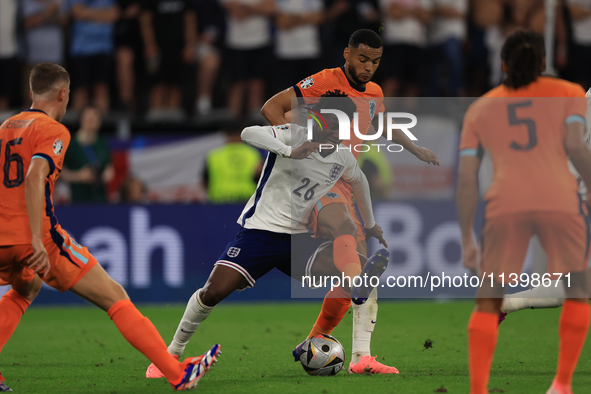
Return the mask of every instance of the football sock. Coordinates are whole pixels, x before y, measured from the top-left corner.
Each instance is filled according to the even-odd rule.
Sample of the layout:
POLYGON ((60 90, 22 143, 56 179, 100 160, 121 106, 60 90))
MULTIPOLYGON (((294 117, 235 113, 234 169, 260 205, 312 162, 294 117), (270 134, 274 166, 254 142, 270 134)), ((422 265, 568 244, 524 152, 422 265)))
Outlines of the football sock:
POLYGON ((588 302, 583 303, 567 300, 563 306, 559 321, 559 334, 560 338, 558 363, 555 381, 566 386, 570 387, 575 368, 577 364, 586 338, 590 323, 591 308, 588 302))
POLYGON ((542 308, 553 308, 560 307, 563 303, 566 296, 565 290, 561 281, 551 281, 551 285, 547 287, 541 286, 524 291, 505 296, 501 307, 501 311, 507 313, 529 308, 533 309, 542 308))
POLYGON ((15 290, 11 289, 0 298, 0 307, 1 315, 0 324, 0 352, 2 351, 3 347, 8 341, 18 325, 22 316, 27 308, 32 303, 15 290))
POLYGON ((173 340, 168 348, 169 353, 179 356, 183 354, 185 348, 194 333, 202 322, 207 318, 214 307, 207 306, 202 303, 199 294, 199 290, 197 290, 190 298, 183 316, 175 333, 173 340))
POLYGON ((359 257, 357 253, 357 242, 354 236, 348 235, 343 235, 336 238, 333 243, 333 257, 334 263, 337 269, 353 280, 353 278, 361 273, 361 265, 359 257))
POLYGON ((352 345, 352 360, 353 364, 357 364, 363 356, 371 355, 370 345, 371 341, 371 336, 374 329, 377 318, 378 307, 377 300, 377 290, 375 287, 370 294, 368 299, 364 304, 360 305, 353 304, 353 322, 352 345))
POLYGON ((498 314, 492 313, 476 311, 472 313, 468 326, 469 358, 470 384, 470 394, 489 394, 487 389, 493 357, 498 335, 498 314))
POLYGON ((164 341, 149 319, 145 317, 141 314, 130 300, 119 300, 107 312, 109 316, 127 341, 156 365, 169 381, 177 379, 183 371, 183 364, 175 360, 168 352, 164 341))
POLYGON ((328 292, 324 299, 321 311, 313 328, 308 337, 309 338, 319 334, 331 334, 332 330, 338 325, 347 312, 351 303, 351 295, 341 287, 337 287, 328 292))

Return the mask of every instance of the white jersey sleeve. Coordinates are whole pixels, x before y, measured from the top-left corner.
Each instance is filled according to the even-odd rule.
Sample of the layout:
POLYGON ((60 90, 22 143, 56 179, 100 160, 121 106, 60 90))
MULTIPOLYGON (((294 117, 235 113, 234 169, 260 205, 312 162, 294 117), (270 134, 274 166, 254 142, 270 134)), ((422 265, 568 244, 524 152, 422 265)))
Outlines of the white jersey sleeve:
POLYGON ((242 132, 241 137, 245 143, 256 148, 260 148, 283 157, 288 158, 291 156, 292 149, 291 144, 291 128, 289 124, 288 125, 276 126, 253 126, 245 128, 242 132))

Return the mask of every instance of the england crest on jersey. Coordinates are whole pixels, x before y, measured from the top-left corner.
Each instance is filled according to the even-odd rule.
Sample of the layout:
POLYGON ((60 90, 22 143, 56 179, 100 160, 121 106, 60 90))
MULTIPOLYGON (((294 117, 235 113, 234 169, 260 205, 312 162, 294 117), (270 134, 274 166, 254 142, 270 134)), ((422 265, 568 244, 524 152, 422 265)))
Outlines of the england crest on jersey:
POLYGON ((237 257, 241 250, 241 248, 231 247, 228 250, 227 255, 232 258, 237 257))
POLYGON ((373 120, 375 114, 376 108, 376 103, 374 100, 370 100, 369 103, 369 114, 371 119, 373 120))
POLYGON ((330 171, 329 175, 332 182, 338 179, 342 170, 344 169, 344 166, 340 165, 335 163, 330 171))

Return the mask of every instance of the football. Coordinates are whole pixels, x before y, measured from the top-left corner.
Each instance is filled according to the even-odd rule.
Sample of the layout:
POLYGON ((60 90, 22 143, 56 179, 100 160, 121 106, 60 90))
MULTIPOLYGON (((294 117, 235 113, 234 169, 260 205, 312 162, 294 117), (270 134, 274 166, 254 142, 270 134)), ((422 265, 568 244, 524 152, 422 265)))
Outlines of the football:
POLYGON ((343 347, 337 339, 329 335, 323 334, 319 334, 305 341, 302 348, 300 361, 304 369, 309 375, 316 376, 324 376, 335 375, 343 368, 345 360, 345 353, 343 347))

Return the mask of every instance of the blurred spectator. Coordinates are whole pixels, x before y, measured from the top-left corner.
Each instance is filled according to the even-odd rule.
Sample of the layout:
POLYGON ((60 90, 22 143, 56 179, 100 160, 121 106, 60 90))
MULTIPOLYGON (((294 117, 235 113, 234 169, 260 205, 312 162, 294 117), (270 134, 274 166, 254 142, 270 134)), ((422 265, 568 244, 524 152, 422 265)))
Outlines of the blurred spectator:
POLYGON ((568 7, 572 23, 572 32, 573 44, 570 56, 571 68, 573 71, 573 78, 587 90, 591 87, 591 0, 567 0, 568 7))
POLYGON ((72 100, 73 109, 79 111, 88 105, 91 90, 93 90, 93 104, 103 112, 109 111, 109 86, 114 49, 113 35, 115 22, 119 16, 119 10, 115 0, 68 0, 68 4, 73 20, 70 33, 70 52, 71 60, 69 69, 72 76, 73 93, 72 100))
POLYGON ((139 17, 141 13, 141 6, 139 0, 119 0, 118 3, 121 11, 120 18, 115 25, 116 67, 117 82, 121 109, 127 112, 133 112, 135 105, 134 95, 135 91, 136 78, 134 65, 136 57, 136 51, 140 48, 142 43, 139 28, 139 17))
POLYGON ((488 79, 488 50, 485 41, 485 29, 476 22, 476 16, 475 3, 479 0, 469 0, 469 14, 467 24, 467 39, 465 47, 465 55, 464 64, 470 66, 465 68, 464 75, 463 75, 466 91, 468 97, 476 97, 480 96, 489 90, 488 79))
POLYGON ((212 108, 213 92, 221 62, 220 48, 222 43, 222 38, 224 27, 224 10, 219 4, 217 0, 195 0, 197 13, 199 33, 199 41, 197 49, 198 72, 197 81, 197 97, 196 106, 197 114, 202 115, 209 114, 212 108))
POLYGON ((19 66, 17 58, 18 49, 17 40, 17 16, 18 4, 16 0, 1 0, 0 3, 0 111, 8 111, 19 79, 19 66))
POLYGON ((503 73, 501 67, 501 50, 506 37, 510 35, 515 30, 515 25, 512 8, 507 0, 475 0, 472 2, 473 10, 473 17, 475 25, 485 30, 485 35, 484 39, 488 53, 489 74, 488 83, 489 87, 496 86, 502 82, 503 78, 503 73))
POLYGON ((121 202, 131 204, 148 204, 147 192, 147 188, 145 184, 138 178, 131 176, 129 176, 124 182, 121 186, 120 193, 121 202))
POLYGON ((242 117, 244 96, 247 96, 247 108, 250 113, 258 114, 263 103, 265 91, 265 84, 264 80, 268 78, 269 65, 272 60, 270 22, 270 16, 275 12, 275 0, 221 0, 227 12, 227 30, 226 34, 227 60, 230 65, 231 86, 227 95, 228 99, 228 106, 234 117, 242 117))
POLYGON ((154 120, 166 118, 173 118, 181 120, 184 116, 181 106, 182 102, 181 85, 186 82, 186 78, 188 74, 187 65, 195 63, 197 40, 197 25, 195 11, 191 8, 188 0, 145 0, 143 4, 144 10, 140 18, 141 31, 143 40, 147 71, 153 78, 153 85, 151 89, 149 103, 150 111, 148 118, 154 120))
MULTIPOLYGON (((433 0, 432 17, 429 27, 429 35, 433 59, 431 65, 433 78, 430 84, 430 88, 435 90, 428 96, 441 96, 443 91, 444 95, 455 97, 459 96, 463 86, 463 74, 464 70, 463 63, 463 46, 466 35, 466 16, 468 8, 468 0, 433 0), (442 77, 442 68, 448 69, 447 77, 442 77)), ((462 95, 466 95, 462 90, 462 95)))
POLYGON ((370 187, 371 197, 373 201, 387 200, 390 196, 391 187, 393 178, 391 166, 384 149, 380 150, 373 146, 368 152, 361 152, 358 159, 359 166, 364 173, 368 181, 370 187))
MULTIPOLYGON (((544 36, 546 21, 546 2, 542 0, 515 0, 512 2, 513 8, 513 17, 517 26, 526 29, 531 29, 544 36)), ((554 66, 559 69, 564 69, 567 64, 568 55, 567 50, 567 33, 563 10, 561 1, 554 1, 555 9, 555 51, 554 66)), ((549 70, 551 65, 547 65, 549 70)))
POLYGON ((364 28, 371 28, 375 30, 378 27, 372 24, 379 24, 379 15, 376 10, 377 5, 376 0, 324 0, 325 11, 324 13, 326 28, 328 34, 325 43, 325 50, 328 56, 328 67, 338 67, 344 65, 343 51, 347 47, 350 36, 354 31, 364 28))
POLYGON ((425 62, 426 24, 430 19, 431 0, 380 0, 380 7, 385 16, 383 39, 385 45, 384 52, 384 61, 386 65, 385 79, 382 86, 385 97, 405 96, 410 97, 419 97, 419 74, 421 67, 425 62))
POLYGON ((35 65, 39 63, 48 62, 60 64, 64 63, 63 35, 62 31, 63 13, 61 12, 62 0, 22 0, 21 3, 27 49, 26 62, 23 71, 23 83, 22 98, 24 107, 29 107, 31 102, 29 95, 29 82, 28 80, 30 72, 35 65))
POLYGON ((320 63, 321 47, 319 25, 323 19, 323 5, 322 0, 277 0, 276 32, 275 53, 279 61, 277 69, 281 71, 277 74, 278 90, 285 89, 302 79, 319 71, 321 67, 320 63))
POLYGON ((225 145, 210 151, 207 156, 203 174, 204 189, 207 191, 209 203, 237 203, 246 202, 255 191, 262 168, 262 159, 260 151, 243 143, 240 136, 242 129, 239 123, 235 122, 225 127, 227 140, 225 145))
POLYGON ((106 187, 114 177, 114 170, 111 160, 110 152, 107 140, 99 134, 102 123, 102 113, 97 107, 85 107, 80 114, 80 127, 71 141, 64 160, 63 170, 61 174, 62 180, 70 184, 71 194, 71 202, 76 203, 103 202, 107 201, 106 194, 106 187))

